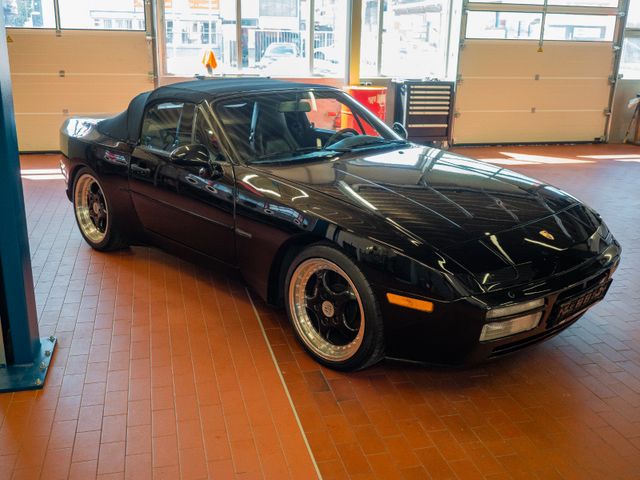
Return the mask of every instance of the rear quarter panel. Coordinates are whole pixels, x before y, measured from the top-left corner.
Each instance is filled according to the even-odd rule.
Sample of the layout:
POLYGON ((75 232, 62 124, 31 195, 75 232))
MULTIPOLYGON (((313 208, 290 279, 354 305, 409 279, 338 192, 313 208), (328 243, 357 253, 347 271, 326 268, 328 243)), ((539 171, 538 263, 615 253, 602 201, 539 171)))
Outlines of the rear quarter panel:
POLYGON ((73 201, 73 187, 75 178, 83 167, 89 168, 96 176, 102 187, 108 199, 110 212, 117 223, 118 227, 131 243, 136 243, 144 241, 144 236, 131 201, 128 185, 128 171, 132 147, 126 143, 111 138, 100 133, 95 126, 97 119, 79 118, 70 118, 63 123, 60 133, 60 149, 63 155, 62 162, 62 167, 67 183, 67 197, 73 201))

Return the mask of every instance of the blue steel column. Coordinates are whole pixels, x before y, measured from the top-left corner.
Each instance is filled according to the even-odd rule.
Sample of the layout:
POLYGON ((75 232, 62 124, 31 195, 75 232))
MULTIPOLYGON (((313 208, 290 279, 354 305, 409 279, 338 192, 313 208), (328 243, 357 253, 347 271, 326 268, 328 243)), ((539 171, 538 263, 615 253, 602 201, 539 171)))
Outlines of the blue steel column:
POLYGON ((9 331, 4 343, 10 344, 13 357, 9 362, 15 364, 28 364, 33 363, 41 347, 38 328, 23 195, 21 180, 9 65, 4 19, 0 14, 0 273, 5 292, 0 292, 6 303, 6 311, 1 313, 3 323, 8 322, 9 331))

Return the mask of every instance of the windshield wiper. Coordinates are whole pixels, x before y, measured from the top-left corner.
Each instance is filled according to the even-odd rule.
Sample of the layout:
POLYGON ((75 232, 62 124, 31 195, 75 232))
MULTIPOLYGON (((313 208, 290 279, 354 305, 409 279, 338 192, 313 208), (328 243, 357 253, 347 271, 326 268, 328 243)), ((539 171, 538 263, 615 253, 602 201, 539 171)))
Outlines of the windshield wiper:
POLYGON ((277 161, 288 161, 306 158, 332 158, 336 156, 341 152, 337 150, 329 150, 319 149, 316 147, 304 147, 282 152, 277 152, 259 157, 250 163, 263 163, 277 161), (315 153, 317 155, 310 155, 315 153))
POLYGON ((327 150, 330 150, 338 152, 348 152, 365 148, 374 148, 391 146, 396 145, 409 145, 410 141, 397 139, 392 140, 386 139, 377 139, 358 144, 348 147, 331 148, 331 146, 327 147, 327 150))

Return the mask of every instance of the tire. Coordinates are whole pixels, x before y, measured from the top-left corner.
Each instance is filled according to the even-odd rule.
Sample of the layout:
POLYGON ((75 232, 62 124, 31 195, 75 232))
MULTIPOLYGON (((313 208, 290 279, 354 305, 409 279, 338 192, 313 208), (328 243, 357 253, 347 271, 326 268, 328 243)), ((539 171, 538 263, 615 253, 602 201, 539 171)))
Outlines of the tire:
POLYGON ((335 370, 348 371, 366 368, 382 359, 384 347, 383 323, 379 305, 368 282, 360 270, 349 257, 333 247, 325 245, 312 245, 300 252, 293 260, 287 272, 284 292, 286 311, 298 340, 308 353, 319 363, 335 370))
POLYGON ((113 212, 108 199, 95 173, 87 167, 81 169, 74 178, 73 189, 73 203, 75 216, 78 227, 85 241, 94 249, 100 251, 112 251, 127 247, 127 243, 121 235, 113 218, 113 212))

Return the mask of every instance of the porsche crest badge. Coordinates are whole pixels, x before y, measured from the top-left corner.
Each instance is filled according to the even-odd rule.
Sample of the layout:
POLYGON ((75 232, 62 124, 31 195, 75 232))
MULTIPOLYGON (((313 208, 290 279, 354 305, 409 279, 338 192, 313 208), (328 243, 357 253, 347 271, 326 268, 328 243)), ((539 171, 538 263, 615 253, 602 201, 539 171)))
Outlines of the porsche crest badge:
POLYGON ((540 235, 549 240, 555 240, 555 236, 546 230, 541 230, 539 233, 540 235))

